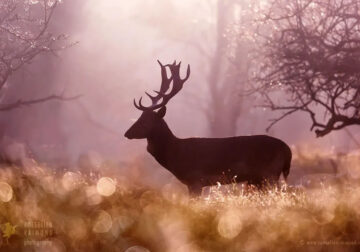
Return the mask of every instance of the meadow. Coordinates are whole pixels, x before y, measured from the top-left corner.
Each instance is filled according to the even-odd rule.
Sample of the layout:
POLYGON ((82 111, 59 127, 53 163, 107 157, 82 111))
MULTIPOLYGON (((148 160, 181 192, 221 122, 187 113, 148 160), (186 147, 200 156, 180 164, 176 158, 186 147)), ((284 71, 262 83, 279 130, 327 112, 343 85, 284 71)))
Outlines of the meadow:
MULTIPOLYGON (((186 187, 173 181, 157 188, 149 186, 132 176, 126 177, 117 175, 116 171, 110 172, 113 167, 102 173, 88 173, 66 170, 57 172, 45 166, 34 163, 32 167, 25 170, 15 166, 3 166, 0 170, 0 208, 1 242, 0 251, 43 251, 50 252, 73 251, 165 252, 236 251, 360 251, 360 185, 358 181, 360 174, 360 153, 338 154, 299 150, 294 152, 293 166, 289 178, 289 186, 284 183, 279 186, 260 191, 243 184, 222 185, 220 181, 213 187, 204 189, 201 197, 189 197, 186 187)), ((103 163, 103 167, 112 165, 103 163)))

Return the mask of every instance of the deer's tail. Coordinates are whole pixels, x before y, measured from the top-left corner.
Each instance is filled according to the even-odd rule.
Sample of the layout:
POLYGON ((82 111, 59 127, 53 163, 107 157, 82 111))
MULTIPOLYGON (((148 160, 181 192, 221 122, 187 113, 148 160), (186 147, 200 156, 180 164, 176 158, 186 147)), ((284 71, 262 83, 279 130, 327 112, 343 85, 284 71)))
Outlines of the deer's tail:
POLYGON ((286 180, 289 174, 290 170, 292 155, 291 149, 287 146, 286 151, 286 155, 284 164, 282 172, 283 172, 284 179, 286 180))

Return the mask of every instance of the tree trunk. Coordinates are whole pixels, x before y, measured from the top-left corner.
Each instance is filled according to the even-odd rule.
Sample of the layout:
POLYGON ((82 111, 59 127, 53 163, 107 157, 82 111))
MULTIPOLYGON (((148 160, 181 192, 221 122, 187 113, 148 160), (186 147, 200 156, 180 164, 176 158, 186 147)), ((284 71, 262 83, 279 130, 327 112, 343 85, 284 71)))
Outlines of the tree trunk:
POLYGON ((230 11, 232 6, 232 2, 218 0, 217 6, 216 47, 210 66, 208 80, 210 95, 209 107, 207 115, 209 126, 209 132, 212 137, 231 136, 236 135, 237 127, 237 122, 240 112, 241 99, 237 92, 238 83, 236 79, 227 76, 229 68, 229 63, 227 57, 227 49, 228 41, 226 37, 226 28, 231 19, 231 15, 230 11))

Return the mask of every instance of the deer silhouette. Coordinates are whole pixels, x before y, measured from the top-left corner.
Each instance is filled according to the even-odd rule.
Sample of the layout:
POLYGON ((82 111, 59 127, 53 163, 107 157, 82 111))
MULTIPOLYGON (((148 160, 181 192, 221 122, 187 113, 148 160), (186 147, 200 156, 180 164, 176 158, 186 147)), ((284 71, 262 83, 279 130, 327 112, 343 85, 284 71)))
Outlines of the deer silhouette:
POLYGON ((124 135, 129 139, 147 139, 147 150, 160 164, 174 175, 182 182, 189 187, 189 191, 194 194, 199 194, 203 186, 212 185, 218 181, 231 180, 235 178, 237 182, 246 181, 250 184, 261 187, 265 180, 269 183, 277 183, 282 172, 285 180, 289 173, 292 154, 289 146, 279 139, 264 135, 242 136, 223 138, 193 138, 181 139, 176 137, 172 132, 163 118, 166 113, 166 106, 170 99, 179 92, 190 75, 190 65, 188 65, 185 79, 180 78, 180 64, 175 63, 164 65, 158 60, 161 70, 162 81, 160 89, 155 96, 145 92, 153 104, 147 107, 142 104, 142 96, 137 104, 134 98, 134 106, 143 112, 140 117, 124 135), (167 77, 167 67, 172 75, 167 77))

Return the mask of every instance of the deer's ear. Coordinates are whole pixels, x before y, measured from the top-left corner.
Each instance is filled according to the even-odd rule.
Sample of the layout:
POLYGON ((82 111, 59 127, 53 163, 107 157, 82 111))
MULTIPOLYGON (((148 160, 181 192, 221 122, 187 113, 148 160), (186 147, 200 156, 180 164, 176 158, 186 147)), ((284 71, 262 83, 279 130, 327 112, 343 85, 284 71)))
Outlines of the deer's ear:
POLYGON ((161 118, 163 118, 165 116, 166 112, 166 106, 162 107, 157 113, 157 115, 161 118))

